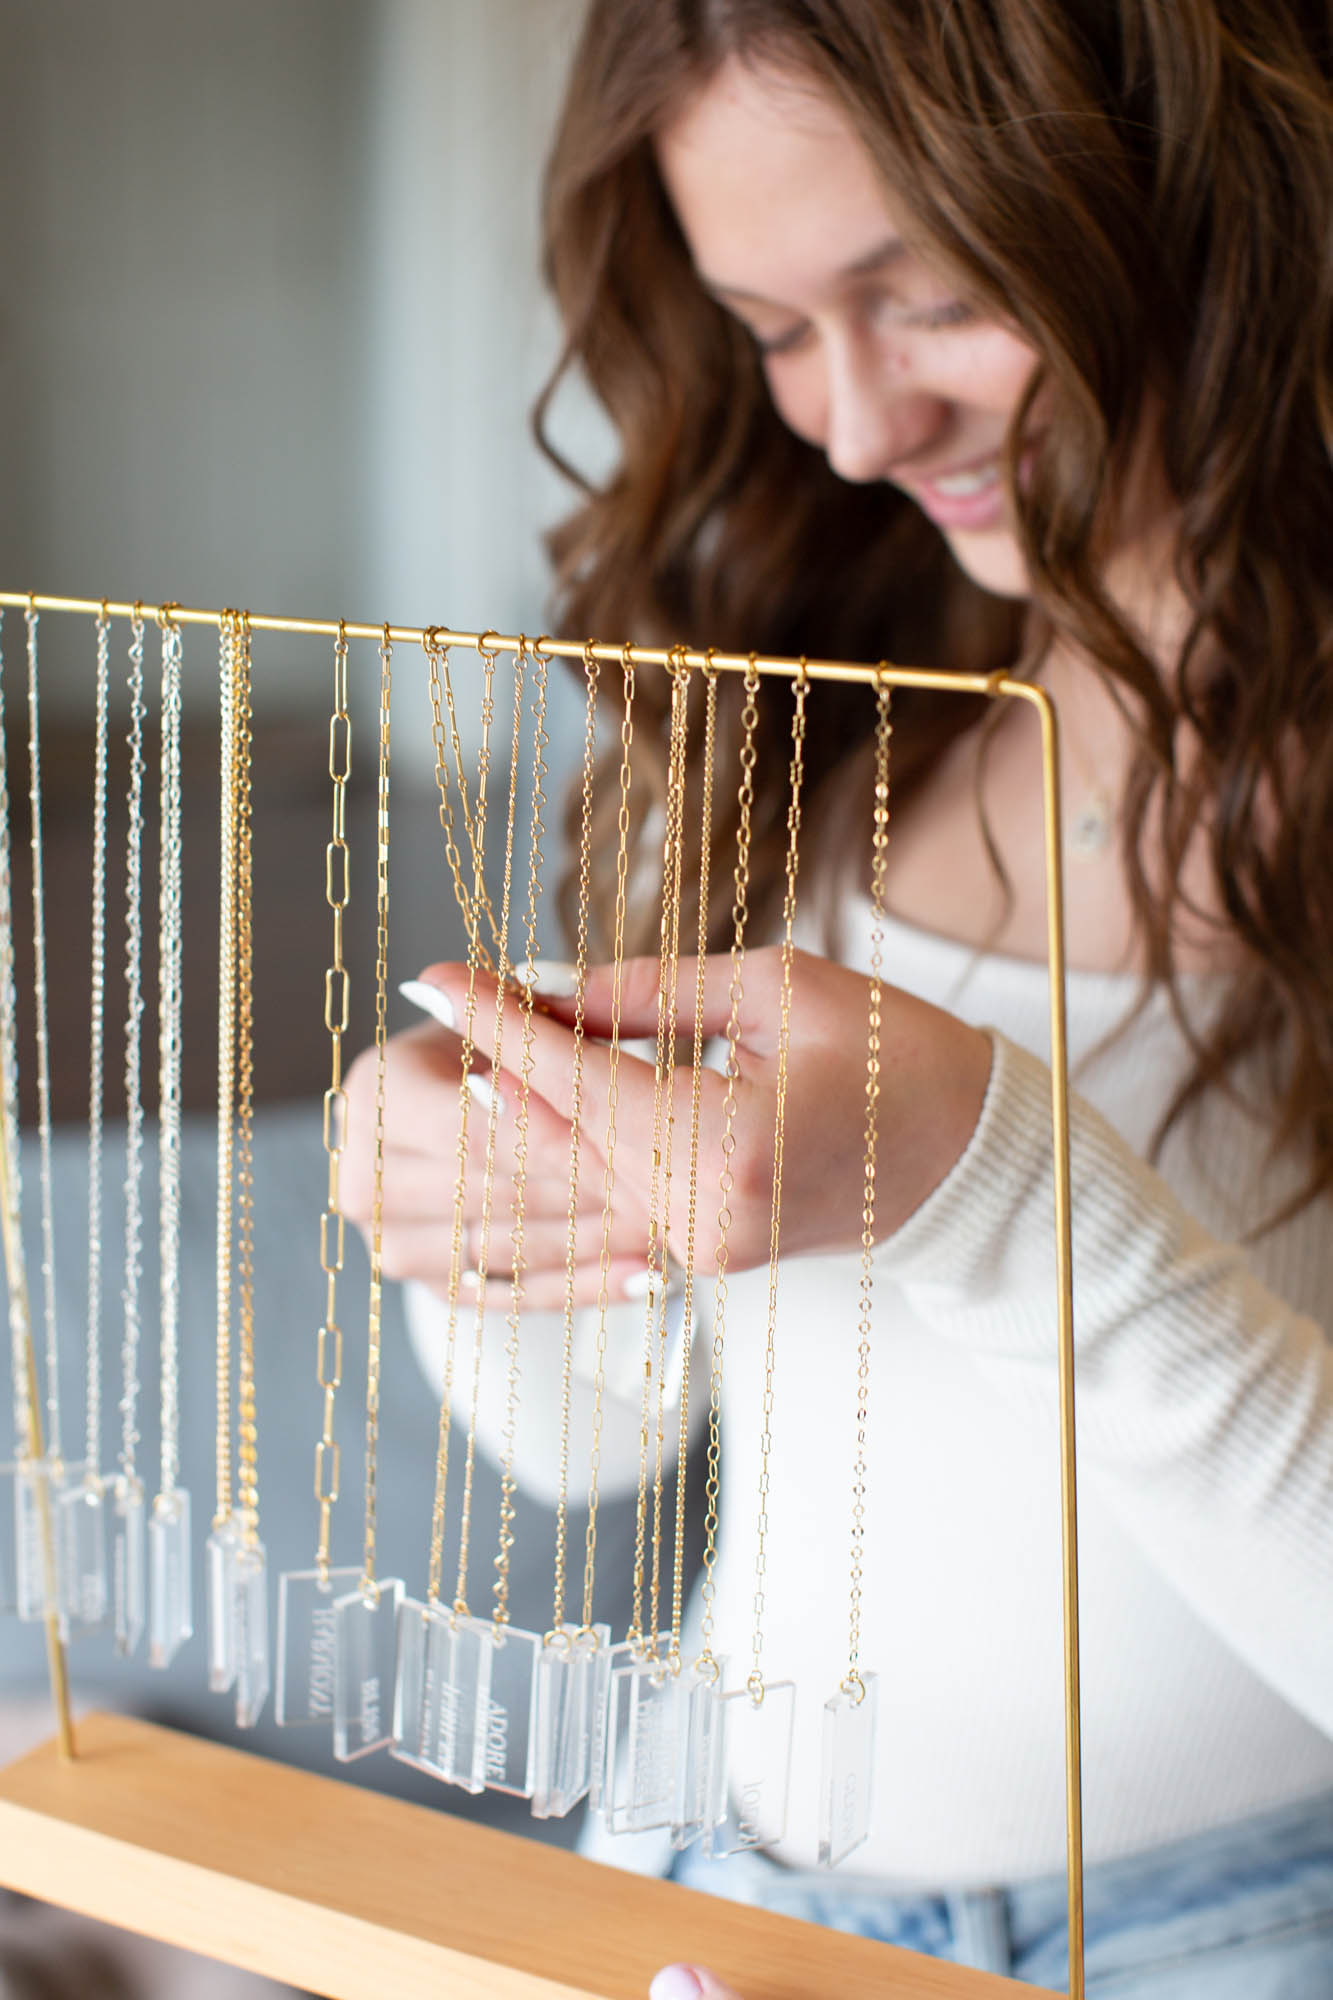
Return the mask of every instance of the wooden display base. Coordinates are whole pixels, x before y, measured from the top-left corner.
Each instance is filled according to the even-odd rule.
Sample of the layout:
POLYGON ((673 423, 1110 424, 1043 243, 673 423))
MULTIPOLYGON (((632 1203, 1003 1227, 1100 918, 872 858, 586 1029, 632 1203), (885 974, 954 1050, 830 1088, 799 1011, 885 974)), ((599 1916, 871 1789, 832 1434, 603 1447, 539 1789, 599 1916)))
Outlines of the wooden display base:
POLYGON ((61 1762, 50 1743, 0 1772, 0 1881, 13 1889, 337 2000, 383 2000, 386 1995, 447 1994, 450 2000, 645 2000, 653 1973, 673 1959, 709 1964, 748 2000, 1006 2000, 1032 1988, 593 1864, 554 1849, 122 1716, 92 1715, 79 1723, 77 1762, 61 1762))

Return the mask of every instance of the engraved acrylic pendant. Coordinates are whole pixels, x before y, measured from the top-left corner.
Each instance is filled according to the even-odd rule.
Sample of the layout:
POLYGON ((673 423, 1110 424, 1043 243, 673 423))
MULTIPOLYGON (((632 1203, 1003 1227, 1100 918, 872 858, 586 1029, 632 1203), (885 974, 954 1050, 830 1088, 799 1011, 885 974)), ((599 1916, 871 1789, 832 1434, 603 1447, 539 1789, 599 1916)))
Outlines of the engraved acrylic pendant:
POLYGON ((712 1659, 697 1665, 681 1678, 682 1735, 678 1763, 675 1811, 672 1827, 672 1847, 682 1850, 715 1828, 723 1816, 721 1745, 723 1714, 721 1707, 721 1682, 727 1661, 712 1659))
POLYGON ((485 1758, 484 1773, 486 1788, 530 1799, 535 1789, 536 1711, 539 1661, 543 1650, 542 1635, 503 1624, 488 1624, 485 1628, 490 1636, 491 1656, 485 1718, 485 1758))
POLYGON ((111 1527, 111 1570, 115 1649, 122 1658, 135 1653, 144 1630, 146 1615, 146 1530, 144 1489, 138 1478, 124 1474, 116 1479, 112 1488, 111 1527))
POLYGON ((485 1728, 492 1654, 489 1625, 461 1616, 450 1609, 404 1598, 399 1606, 392 1755, 474 1794, 484 1790, 486 1741, 485 1728))
POLYGON ((237 1665, 233 1616, 234 1604, 232 1571, 240 1543, 239 1529, 233 1518, 215 1524, 207 1540, 205 1552, 208 1625, 208 1685, 213 1693, 224 1693, 232 1687, 236 1679, 237 1665))
POLYGON ((608 1695, 605 1782, 602 1804, 608 1831, 613 1834, 648 1831, 672 1826, 676 1808, 676 1773, 681 1731, 681 1676, 667 1662, 670 1635, 662 1635, 657 1658, 633 1655, 612 1667, 608 1695))
POLYGON ((597 1702, 604 1703, 606 1688, 601 1669, 610 1652, 610 1629, 600 1624, 587 1631, 567 1624, 559 1633, 549 1635, 537 1659, 532 1807, 533 1816, 541 1819, 563 1817, 590 1791, 594 1739, 604 1744, 604 1728, 597 1727, 597 1702))
POLYGON ((14 1545, 16 1606, 19 1619, 29 1623, 43 1621, 52 1610, 57 1617, 63 1635, 67 1622, 59 1575, 59 1545, 56 1530, 56 1510, 67 1479, 67 1468, 44 1461, 22 1460, 16 1465, 14 1483, 14 1545))
POLYGON ((282 1574, 279 1583, 275 1688, 275 1720, 279 1726, 332 1725, 334 1713, 335 1604, 360 1582, 360 1568, 329 1569, 322 1577, 318 1570, 282 1574))
POLYGON ((717 1857, 764 1848, 781 1841, 786 1829, 795 1710, 795 1686, 791 1681, 764 1684, 757 1697, 748 1686, 720 1697, 722 1728, 719 1749, 723 1815, 714 1830, 711 1851, 717 1857))
POLYGON ((357 1575, 355 1590, 340 1597, 334 1608, 334 1755, 341 1761, 351 1761, 389 1746, 392 1738, 392 1705, 395 1674, 398 1610, 403 1597, 402 1581, 388 1578, 366 1586, 357 1575))
POLYGON ((54 1508, 57 1542, 57 1564, 64 1612, 71 1630, 95 1630, 106 1622, 110 1606, 107 1558, 106 1488, 96 1475, 87 1473, 81 1478, 69 1481, 57 1495, 54 1508))
POLYGON ((240 1729, 255 1726, 269 1693, 271 1682, 268 1623, 266 1558, 264 1548, 258 1541, 241 1541, 231 1562, 232 1633, 235 1661, 236 1723, 240 1729))
POLYGON ((17 1576, 15 1466, 11 1463, 0 1464, 0 1615, 17 1615, 17 1576))
POLYGON ((819 1867, 834 1867, 863 1844, 870 1832, 878 1694, 878 1676, 870 1673, 842 1687, 824 1706, 820 1786, 819 1867))
POLYGON ((177 1488, 157 1494, 148 1524, 149 1562, 149 1666, 158 1670, 167 1668, 181 1645, 193 1635, 191 1528, 190 1496, 187 1490, 177 1488))

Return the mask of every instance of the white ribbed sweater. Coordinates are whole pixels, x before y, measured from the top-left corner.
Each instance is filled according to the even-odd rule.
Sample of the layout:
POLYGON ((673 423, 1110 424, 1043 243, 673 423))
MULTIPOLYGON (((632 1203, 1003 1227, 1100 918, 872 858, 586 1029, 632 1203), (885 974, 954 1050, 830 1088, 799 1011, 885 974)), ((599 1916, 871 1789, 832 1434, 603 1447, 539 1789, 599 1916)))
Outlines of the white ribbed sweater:
MULTIPOLYGON (((1086 1853, 1095 1862, 1333 1787, 1333 1348, 1319 1324, 1333 1286, 1333 1223, 1323 1202, 1242 1250, 1238 1240, 1292 1188, 1292 1168, 1266 1163, 1263 1128, 1220 1097, 1168 1141, 1158 1176, 1141 1159, 1185 1057, 1165 1004, 1154 1003, 1100 1053, 1134 997, 1131 980, 1075 971, 1069 979, 1073 1145, 1086 1853)), ((996 1032, 996 1056, 983 1115, 968 1149, 944 1183, 877 1255, 861 1664, 881 1677, 874 1832, 849 1867, 894 1884, 1003 1882, 1061 1868, 1064 1854, 1058 1466, 1045 969, 987 956, 891 923, 885 965, 893 981, 996 1032)), ((764 1626, 766 1673, 798 1683, 788 1861, 814 1863, 821 1708, 846 1669, 858 1259, 789 1259, 781 1276, 764 1626)), ((749 1667, 766 1271, 732 1280, 726 1360, 718 1628, 737 1685, 749 1667)), ((559 1343, 548 1315, 525 1322, 517 1469, 525 1484, 551 1498, 559 1343)), ((614 1315, 602 1490, 633 1490, 638 1464, 641 1310, 614 1315)), ((441 1380, 443 1310, 414 1288, 409 1323, 427 1378, 441 1380)), ((481 1442, 496 1453, 503 1402, 500 1340, 488 1351, 481 1442)), ((847 962, 866 964, 869 926, 863 905, 849 912, 847 962)), ((573 1437, 574 1466, 587 1465, 586 1379, 573 1437)), ((582 1324, 579 1375, 591 1373, 591 1327, 582 1324)))

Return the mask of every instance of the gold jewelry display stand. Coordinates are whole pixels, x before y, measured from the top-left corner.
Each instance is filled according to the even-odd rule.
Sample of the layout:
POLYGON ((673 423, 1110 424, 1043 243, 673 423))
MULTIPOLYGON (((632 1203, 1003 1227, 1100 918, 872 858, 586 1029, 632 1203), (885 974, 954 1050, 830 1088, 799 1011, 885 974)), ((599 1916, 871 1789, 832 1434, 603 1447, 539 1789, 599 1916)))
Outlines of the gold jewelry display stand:
MULTIPOLYGON (((587 1862, 549 1847, 120 1716, 89 1716, 72 1740, 62 1647, 51 1637, 60 1736, 0 1774, 0 1881, 17 1891, 339 2000, 384 2000, 387 1995, 501 1996, 501 2000, 645 2000, 653 1973, 675 1959, 708 1965, 749 2000, 871 2000, 1001 2000, 1031 1987, 587 1862)), ((1058 739, 1054 707, 1044 690, 1000 674, 987 677, 806 660, 808 677, 1026 700, 1041 724, 1047 885, 1062 1493, 1070 2000, 1083 1999, 1082 1873, 1069 1148, 1058 739)), ((423 643, 421 630, 252 616, 251 630, 423 643)), ((157 617, 158 607, 0 593, 0 604, 43 611, 157 617)), ((630 648, 634 664, 744 671, 744 656, 630 648)), ((451 647, 516 649, 517 639, 439 631, 429 636, 451 647)), ((175 623, 219 627, 225 613, 161 608, 175 623)), ((585 645, 541 639, 544 652, 581 659, 585 645)), ((31 1399, 28 1451, 42 1458, 36 1397, 31 1399)), ((792 677, 798 662, 758 659, 760 672, 792 677)), ((12 1283, 23 1279, 18 1245, 5 1241, 12 1283)), ((625 648, 597 645, 596 656, 620 664, 625 648)))

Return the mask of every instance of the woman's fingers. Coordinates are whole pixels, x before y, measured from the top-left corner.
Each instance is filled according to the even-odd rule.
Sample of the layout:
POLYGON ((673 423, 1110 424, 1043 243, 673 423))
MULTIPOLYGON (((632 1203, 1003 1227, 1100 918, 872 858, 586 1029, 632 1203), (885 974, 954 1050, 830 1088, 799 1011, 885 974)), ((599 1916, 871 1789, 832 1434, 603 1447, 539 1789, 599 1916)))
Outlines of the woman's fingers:
POLYGON ((701 1966, 679 1963, 666 1966, 655 1976, 650 1988, 650 2000, 741 2000, 741 1996, 709 1970, 701 1966))

